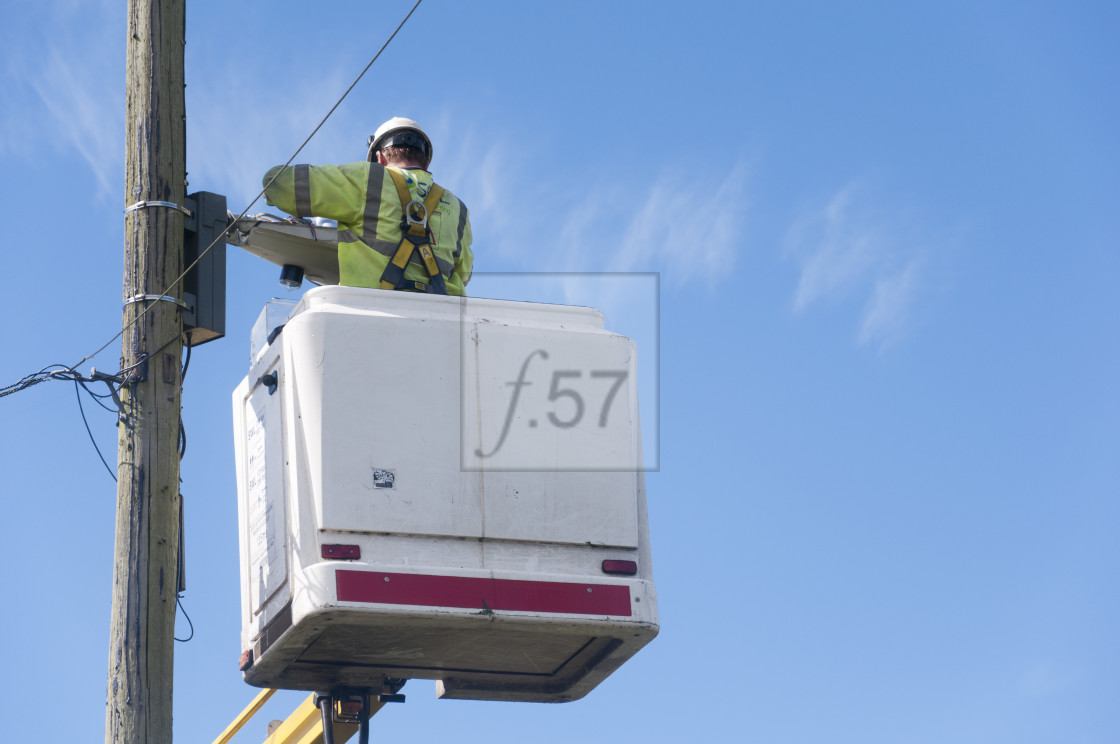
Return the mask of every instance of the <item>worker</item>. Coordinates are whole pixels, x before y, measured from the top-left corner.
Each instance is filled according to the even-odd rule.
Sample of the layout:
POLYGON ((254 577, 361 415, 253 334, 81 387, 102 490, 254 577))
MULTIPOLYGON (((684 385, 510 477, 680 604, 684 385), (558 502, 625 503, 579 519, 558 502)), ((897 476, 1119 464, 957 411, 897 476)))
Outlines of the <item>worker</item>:
POLYGON ((272 167, 264 176, 266 202, 299 217, 320 217, 337 220, 340 285, 402 290, 463 296, 473 268, 472 236, 467 207, 455 196, 435 183, 429 169, 433 150, 430 138, 414 120, 396 116, 382 124, 368 140, 366 162, 318 166, 301 165, 272 167))

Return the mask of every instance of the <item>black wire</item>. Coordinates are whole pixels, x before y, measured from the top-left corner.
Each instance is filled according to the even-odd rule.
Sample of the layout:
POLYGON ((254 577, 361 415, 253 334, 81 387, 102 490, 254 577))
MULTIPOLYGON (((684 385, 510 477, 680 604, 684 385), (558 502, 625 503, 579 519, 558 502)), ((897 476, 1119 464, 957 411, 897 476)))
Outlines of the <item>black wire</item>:
MULTIPOLYGON (((244 217, 256 202, 264 195, 266 191, 310 141, 377 60, 419 6, 422 0, 416 0, 415 4, 373 57, 313 130, 268 183, 236 218, 230 222, 230 227, 244 217)), ((224 241, 226 232, 223 232, 203 250, 193 262, 161 293, 160 298, 169 297, 167 293, 180 284, 189 271, 201 261, 219 241, 224 241)), ((117 339, 124 335, 125 331, 140 320, 154 304, 154 302, 145 307, 113 337, 98 349, 75 364, 71 368, 75 368, 87 360, 98 355, 117 339)))
MULTIPOLYGON (((113 398, 113 393, 98 394, 91 390, 86 384, 87 380, 83 379, 75 379, 75 382, 80 385, 91 398, 100 406, 105 410, 119 415, 121 411, 117 408, 108 406, 102 401, 113 398)), ((106 382, 111 385, 112 383, 107 380, 106 382)))
POLYGON ((173 337, 163 344, 153 352, 149 353, 142 353, 139 359, 131 365, 120 370, 115 376, 123 378, 127 373, 142 365, 146 362, 155 357, 161 352, 181 338, 181 334, 173 337))
MULTIPOLYGON (((154 301, 146 306, 128 323, 103 345, 71 366, 51 365, 38 372, 26 376, 17 382, 0 388, 0 398, 31 387, 55 376, 47 373, 48 370, 56 367, 73 374, 78 366, 101 353, 112 343, 123 335, 127 329, 138 322, 154 304, 154 301)), ((410 18, 423 0, 417 0, 413 6, 376 53, 318 124, 272 179, 273 182, 305 147, 373 65, 410 18)), ((175 279, 158 298, 169 297, 167 293, 179 285, 188 272, 195 267, 212 248, 225 238, 224 231, 175 279)), ((175 340, 174 338, 155 352, 146 355, 129 367, 121 370, 117 376, 122 376, 158 353, 175 340)), ((241 219, 263 195, 272 182, 270 181, 238 216, 230 222, 231 226, 241 219)), ((189 364, 189 350, 187 360, 189 364)))
POLYGON ((75 379, 75 391, 83 422, 90 439, 100 459, 114 481, 117 481, 117 477, 109 466, 95 440, 90 429, 82 404, 80 392, 81 381, 75 379))
POLYGON ((8 385, 0 389, 0 397, 7 396, 31 387, 44 381, 50 378, 39 376, 37 374, 26 376, 16 383, 8 385))
POLYGON ((190 628, 190 635, 184 639, 174 636, 174 640, 178 642, 188 642, 193 638, 194 632, 193 623, 181 602, 181 597, 177 595, 176 600, 177 606, 182 612, 190 628))
POLYGON ((181 461, 184 458, 186 449, 186 435, 182 415, 179 416, 179 456, 181 461))
MULTIPOLYGON (((81 391, 85 391, 100 407, 119 416, 129 416, 128 412, 106 405, 102 400, 115 397, 115 391, 105 394, 94 393, 86 384, 101 379, 112 387, 112 380, 103 377, 97 379, 83 376, 73 368, 60 364, 52 364, 26 376, 17 382, 0 388, 0 397, 21 391, 47 380, 56 380, 71 381, 75 383, 75 392, 84 426, 99 458, 112 478, 117 482, 117 477, 103 455, 92 433, 81 399, 81 391)), ((166 342, 151 354, 145 354, 136 362, 111 377, 120 378, 153 357, 157 355, 182 336, 175 336, 166 342)), ((181 414, 179 424, 179 455, 182 460, 186 450, 186 435, 181 414)), ((191 347, 187 344, 183 370, 183 376, 189 366, 191 347)))
MULTIPOLYGON (((185 427, 182 415, 180 412, 179 423, 179 456, 181 461, 184 458, 186 450, 186 436, 185 427)), ((192 347, 188 342, 184 348, 185 357, 183 363, 180 379, 180 390, 185 382, 186 374, 190 364, 192 347)))
MULTIPOLYGON (((4 397, 29 388, 42 382, 53 380, 75 381, 81 384, 88 394, 107 410, 115 410, 100 403, 100 399, 111 398, 112 394, 98 394, 86 387, 85 383, 98 381, 97 379, 86 377, 75 370, 77 365, 69 366, 58 364, 51 364, 38 371, 27 375, 16 382, 0 388, 0 397, 4 397)), ((157 355, 178 340, 182 336, 176 336, 163 343, 160 347, 150 354, 141 354, 139 359, 131 365, 120 370, 111 377, 122 377, 157 355)), ((187 353, 186 365, 190 363, 190 347, 186 345, 187 353)), ((184 365, 184 374, 187 369, 184 365)))
POLYGON ((189 342, 184 345, 185 349, 185 356, 181 373, 180 384, 184 381, 190 364, 192 347, 189 342))
POLYGON ((50 371, 57 369, 66 372, 73 372, 73 369, 60 364, 51 364, 34 373, 28 374, 15 383, 0 388, 0 398, 23 390, 50 379, 54 379, 58 378, 67 379, 63 377, 60 377, 59 373, 50 371))

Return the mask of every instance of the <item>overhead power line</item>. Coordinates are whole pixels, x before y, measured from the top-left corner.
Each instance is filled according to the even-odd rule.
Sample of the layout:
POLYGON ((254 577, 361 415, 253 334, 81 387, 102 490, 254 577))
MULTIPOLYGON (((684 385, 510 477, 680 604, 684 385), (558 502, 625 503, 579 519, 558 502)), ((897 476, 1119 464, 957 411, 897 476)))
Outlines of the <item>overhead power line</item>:
MULTIPOLYGON (((284 164, 271 181, 262 188, 249 204, 231 223, 232 224, 243 218, 262 196, 275 179, 289 166, 346 98, 381 55, 420 5, 423 0, 417 0, 405 16, 353 81, 284 164)), ((0 388, 0 398, 23 390, 50 379, 73 379, 61 377, 57 374, 51 374, 50 369, 73 373, 78 366, 95 357, 117 340, 133 325, 139 321, 155 303, 153 302, 145 306, 131 321, 127 323, 111 338, 96 350, 69 367, 62 365, 51 365, 38 372, 30 374, 15 383, 0 388)), ((165 288, 156 301, 166 297, 220 240, 224 240, 224 234, 209 244, 190 265, 169 285, 165 288)))

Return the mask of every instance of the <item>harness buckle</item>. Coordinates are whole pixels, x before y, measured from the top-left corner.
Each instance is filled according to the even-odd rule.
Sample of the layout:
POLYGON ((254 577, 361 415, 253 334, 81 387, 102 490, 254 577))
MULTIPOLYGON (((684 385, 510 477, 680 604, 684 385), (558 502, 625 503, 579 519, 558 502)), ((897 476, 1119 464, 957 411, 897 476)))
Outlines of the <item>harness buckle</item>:
POLYGON ((417 200, 413 200, 406 205, 404 211, 405 227, 406 229, 417 223, 427 231, 427 220, 428 218, 427 209, 423 202, 417 200))

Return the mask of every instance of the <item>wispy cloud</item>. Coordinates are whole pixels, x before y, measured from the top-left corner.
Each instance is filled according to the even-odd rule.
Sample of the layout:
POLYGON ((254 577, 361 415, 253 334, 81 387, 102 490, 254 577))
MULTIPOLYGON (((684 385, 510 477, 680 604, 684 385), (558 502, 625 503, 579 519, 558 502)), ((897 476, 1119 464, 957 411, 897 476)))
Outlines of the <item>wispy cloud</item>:
POLYGON ((794 297, 794 311, 802 312, 815 302, 843 296, 862 281, 874 268, 877 258, 876 254, 882 251, 881 238, 877 235, 875 226, 853 216, 853 186, 848 186, 832 197, 824 208, 807 214, 797 221, 790 232, 788 245, 801 266, 801 273, 794 297))
POLYGON ((910 320, 911 306, 918 290, 917 285, 921 262, 920 258, 913 258, 898 272, 877 278, 870 296, 865 306, 859 336, 860 343, 879 343, 883 348, 903 338, 910 320))
POLYGON ((123 34, 120 29, 124 10, 117 4, 106 2, 93 3, 57 2, 36 4, 34 16, 17 18, 7 37, 3 56, 4 94, 4 155, 32 157, 44 148, 58 152, 72 148, 92 172, 102 196, 117 192, 123 143, 124 93, 123 34), (119 44, 104 43, 120 35, 119 44))
POLYGON ((909 330, 913 306, 921 291, 925 244, 901 218, 876 210, 876 196, 868 185, 856 182, 839 190, 822 206, 811 209, 797 219, 787 235, 786 250, 797 262, 801 269, 793 300, 794 313, 804 313, 816 305, 835 305, 854 298, 864 297, 857 335, 858 342, 884 348, 902 339, 909 330))
POLYGON ((49 118, 52 135, 76 150, 92 171, 103 195, 119 191, 119 180, 112 177, 119 172, 124 141, 123 69, 118 65, 110 65, 103 59, 90 64, 89 57, 78 57, 69 51, 65 53, 53 44, 45 50, 42 67, 30 82, 49 118), (115 87, 106 83, 110 71, 121 73, 110 78, 119 82, 115 87))
POLYGON ((684 163, 668 164, 653 176, 612 169, 608 176, 590 165, 584 173, 568 171, 565 180, 542 185, 542 179, 508 154, 513 148, 507 142, 482 150, 473 168, 451 166, 452 182, 470 184, 467 194, 476 235, 486 241, 489 257, 500 257, 502 270, 573 272, 661 272, 669 287, 689 283, 701 278, 730 275, 742 250, 749 205, 746 163, 740 162, 715 174, 686 167, 684 163))
POLYGON ((649 189, 637 192, 643 197, 628 224, 609 263, 610 270, 619 271, 648 270, 655 267, 669 270, 666 275, 670 284, 682 284, 704 277, 731 276, 741 246, 749 202, 746 191, 746 165, 738 162, 730 171, 717 173, 715 182, 708 182, 706 170, 664 171, 649 189))

